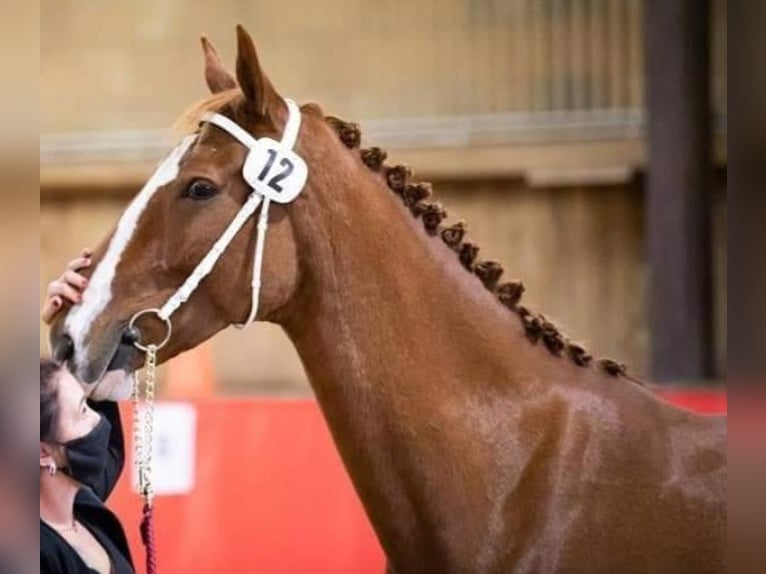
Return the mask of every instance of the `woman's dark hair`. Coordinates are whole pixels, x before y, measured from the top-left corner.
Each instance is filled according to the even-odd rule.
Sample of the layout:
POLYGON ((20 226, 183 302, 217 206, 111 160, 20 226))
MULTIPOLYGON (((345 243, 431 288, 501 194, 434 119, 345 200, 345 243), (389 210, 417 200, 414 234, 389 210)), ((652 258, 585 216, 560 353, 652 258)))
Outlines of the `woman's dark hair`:
POLYGON ((40 359, 40 441, 52 442, 55 438, 59 416, 58 393, 58 377, 62 368, 61 364, 51 359, 40 359))

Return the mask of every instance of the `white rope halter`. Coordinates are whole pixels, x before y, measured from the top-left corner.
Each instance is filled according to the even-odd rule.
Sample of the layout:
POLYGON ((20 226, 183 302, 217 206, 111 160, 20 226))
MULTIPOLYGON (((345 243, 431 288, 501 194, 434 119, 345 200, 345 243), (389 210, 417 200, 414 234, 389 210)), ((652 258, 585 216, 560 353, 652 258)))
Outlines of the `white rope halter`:
POLYGON ((300 109, 292 100, 286 99, 288 117, 281 142, 266 137, 257 139, 228 118, 216 113, 205 114, 202 121, 212 124, 232 135, 249 150, 242 169, 243 177, 253 191, 220 237, 186 280, 161 308, 147 309, 138 312, 130 319, 129 328, 133 328, 138 318, 147 314, 154 314, 164 322, 167 331, 164 339, 158 343, 134 342, 135 346, 147 355, 145 377, 145 409, 142 417, 139 407, 141 391, 139 378, 135 379, 132 397, 134 421, 134 455, 139 484, 139 491, 144 500, 144 518, 142 522, 142 534, 147 550, 147 570, 153 573, 155 561, 152 510, 154 492, 152 483, 153 473, 152 457, 153 451, 154 394, 157 352, 169 341, 172 331, 171 315, 186 302, 201 282, 209 273, 237 233, 262 203, 262 207, 257 226, 257 236, 253 271, 251 308, 247 319, 236 327, 244 328, 254 320, 258 311, 263 255, 270 202, 289 203, 301 193, 307 178, 307 168, 304 162, 293 150, 301 123, 300 109))
MULTIPOLYGON (((131 321, 131 327, 142 314, 156 314, 166 325, 167 331, 166 338, 156 347, 161 348, 169 339, 171 332, 170 316, 186 302, 201 282, 209 273, 238 232, 261 204, 262 206, 257 225, 257 236, 251 285, 252 293, 250 312, 244 323, 235 325, 239 328, 244 328, 254 320, 258 311, 265 237, 268 226, 268 212, 271 201, 290 203, 301 193, 307 178, 307 168, 305 163, 293 150, 301 123, 300 110, 294 101, 285 99, 288 111, 288 118, 280 143, 268 137, 256 138, 230 119, 217 113, 206 113, 201 121, 214 125, 230 134, 249 150, 242 169, 243 177, 253 191, 220 237, 186 280, 161 308, 144 310, 136 314, 131 321)), ((137 343, 140 349, 145 350, 145 344, 137 343)))

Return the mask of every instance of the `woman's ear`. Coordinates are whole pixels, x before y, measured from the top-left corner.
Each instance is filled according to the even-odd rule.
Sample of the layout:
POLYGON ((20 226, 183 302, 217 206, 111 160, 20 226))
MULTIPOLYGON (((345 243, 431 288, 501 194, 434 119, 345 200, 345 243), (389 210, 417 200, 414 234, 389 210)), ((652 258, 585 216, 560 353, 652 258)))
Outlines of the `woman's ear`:
POLYGON ((56 468, 60 465, 55 461, 55 448, 45 443, 40 442, 40 469, 49 469, 53 464, 56 468))

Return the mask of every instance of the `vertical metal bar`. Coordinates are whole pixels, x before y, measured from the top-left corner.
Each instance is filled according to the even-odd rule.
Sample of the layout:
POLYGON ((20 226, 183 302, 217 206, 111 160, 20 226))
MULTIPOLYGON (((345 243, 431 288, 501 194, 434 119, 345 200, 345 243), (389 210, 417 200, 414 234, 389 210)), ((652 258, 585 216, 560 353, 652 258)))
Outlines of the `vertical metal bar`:
POLYGON ((545 5, 548 0, 536 0, 531 3, 532 37, 532 68, 531 72, 534 77, 532 96, 532 109, 537 110, 547 109, 545 82, 547 58, 546 57, 547 52, 545 42, 545 20, 546 14, 545 5))
POLYGON ((659 381, 699 380, 711 376, 713 360, 712 343, 712 268, 710 244, 710 200, 709 189, 711 178, 710 147, 709 46, 709 0, 648 0, 646 25, 649 129, 649 172, 647 202, 648 251, 651 274, 649 300, 652 376, 659 381))
POLYGON ((585 49, 587 45, 587 30, 584 25, 587 7, 587 0, 571 0, 571 11, 569 21, 570 36, 569 57, 570 74, 572 86, 572 109, 583 110, 587 105, 587 71, 585 53, 585 49))
POLYGON ((644 69, 643 64, 644 60, 643 7, 643 0, 626 0, 628 4, 628 85, 627 108, 641 108, 644 104, 644 69))
POLYGON ((604 107, 605 103, 605 68, 604 13, 605 8, 604 0, 591 0, 590 4, 589 25, 590 54, 591 106, 592 109, 599 109, 604 107))
POLYGON ((624 107, 624 88, 626 74, 624 52, 626 39, 622 16, 625 0, 608 0, 608 9, 606 22, 608 43, 608 71, 607 75, 608 83, 608 107, 614 109, 624 107))
POLYGON ((565 4, 568 0, 551 0, 551 9, 549 19, 551 30, 550 72, 551 76, 551 108, 556 111, 564 110, 567 106, 567 48, 566 44, 567 38, 565 4))
POLYGON ((534 84, 533 69, 530 64, 534 62, 533 53, 534 48, 531 38, 532 18, 528 0, 515 0, 516 6, 514 17, 513 34, 515 38, 513 54, 515 65, 517 83, 514 87, 514 109, 526 111, 532 109, 533 88, 534 84))

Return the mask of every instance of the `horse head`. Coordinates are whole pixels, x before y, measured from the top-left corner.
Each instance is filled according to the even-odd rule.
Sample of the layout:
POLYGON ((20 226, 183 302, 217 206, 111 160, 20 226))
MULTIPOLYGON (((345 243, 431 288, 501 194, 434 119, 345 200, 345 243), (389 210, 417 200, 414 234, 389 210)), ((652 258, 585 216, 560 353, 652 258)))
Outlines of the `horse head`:
MULTIPOLYGON (((80 303, 64 310, 50 328, 50 345, 55 358, 66 362, 90 392, 99 393, 96 389, 108 373, 121 370, 130 373, 140 367, 145 357, 133 345, 166 342, 158 351, 158 363, 197 345, 231 324, 241 324, 250 319, 271 320, 295 295, 300 279, 300 265, 290 209, 318 186, 313 175, 319 159, 310 151, 323 137, 334 144, 337 139, 313 105, 301 109, 280 97, 261 67, 253 41, 243 27, 237 27, 238 45, 235 77, 226 70, 212 44, 203 36, 205 79, 211 95, 185 116, 194 120, 192 129, 166 158, 124 212, 112 232, 95 251, 87 285, 80 303), (271 206, 268 219, 268 237, 262 252, 257 277, 253 280, 257 258, 257 221, 269 202, 271 206), (211 251, 217 251, 208 274, 190 289, 186 282, 211 251), (221 250, 218 241, 239 214, 241 226, 221 250), (255 199, 253 214, 240 214, 253 196, 254 185, 263 184, 255 199), (290 149, 280 149, 280 143, 292 129, 290 149), (301 196, 281 203, 278 192, 301 196), (175 294, 175 308, 168 313, 167 306, 175 294), (263 148, 264 140, 277 147, 263 148), (263 288, 253 289, 258 278, 263 288)), ((115 394, 106 387, 100 394, 115 394)))

